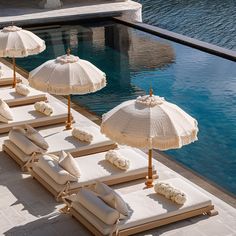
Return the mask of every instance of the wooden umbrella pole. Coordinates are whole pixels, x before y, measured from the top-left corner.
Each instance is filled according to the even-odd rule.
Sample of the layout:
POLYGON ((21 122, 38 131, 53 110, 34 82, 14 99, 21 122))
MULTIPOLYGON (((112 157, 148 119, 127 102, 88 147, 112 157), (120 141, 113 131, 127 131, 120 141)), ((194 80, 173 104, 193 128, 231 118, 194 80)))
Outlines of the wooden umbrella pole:
POLYGON ((12 87, 15 88, 16 86, 16 66, 15 57, 12 58, 13 64, 13 82, 12 87))
POLYGON ((68 114, 66 128, 67 130, 72 129, 71 123, 72 125, 71 112, 71 98, 69 93, 68 98, 68 114))
POLYGON ((153 175, 152 160, 152 149, 149 149, 148 156, 148 174, 147 179, 145 183, 148 189, 149 188, 153 187, 153 175))

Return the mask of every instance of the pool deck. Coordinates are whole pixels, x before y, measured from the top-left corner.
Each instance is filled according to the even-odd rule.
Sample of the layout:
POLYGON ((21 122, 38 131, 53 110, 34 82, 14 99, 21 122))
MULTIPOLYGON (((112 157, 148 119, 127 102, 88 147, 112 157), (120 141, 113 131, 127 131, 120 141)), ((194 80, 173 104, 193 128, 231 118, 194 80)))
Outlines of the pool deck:
POLYGON ((63 0, 63 7, 59 9, 43 9, 38 7, 39 0, 20 0, 10 0, 12 1, 5 0, 0 0, 0 27, 14 23, 14 24, 21 25, 37 24, 53 22, 62 22, 66 20, 75 20, 93 18, 108 17, 121 16, 123 13, 135 11, 139 10, 141 8, 141 4, 130 0, 126 1, 120 1, 98 0, 82 0, 78 1, 68 0, 63 0))
MULTIPOLYGON (((66 235, 75 236, 80 235, 87 236, 91 235, 84 227, 68 215, 59 214, 59 210, 63 205, 56 202, 54 198, 35 180, 31 178, 28 174, 21 172, 19 166, 1 150, 2 143, 7 137, 7 135, 0 135, 0 200, 0 235, 18 236, 25 235, 35 236, 40 235, 44 235, 48 236, 55 235, 66 235)), ((168 236, 236 236, 236 200, 221 191, 216 189, 207 182, 200 179, 197 176, 169 160, 161 154, 155 153, 155 162, 159 175, 159 179, 166 179, 176 177, 183 178, 202 191, 211 198, 219 215, 212 217, 204 216, 200 216, 169 225, 142 233, 137 235, 151 235, 155 236, 159 235, 168 236), (211 190, 212 194, 207 190, 211 190), (225 199, 224 201, 219 198, 225 199), (202 189, 199 184, 203 187, 202 189)), ((114 187, 122 192, 129 192, 143 188, 143 180, 125 184, 118 185, 114 187)), ((98 123, 98 118, 88 113, 84 112, 85 115, 98 123)), ((2 64, 6 75, 13 73, 7 66, 2 64)), ((73 109, 73 116, 78 119, 80 115, 73 109)), ((50 96, 49 100, 54 100, 57 98, 50 96)), ((57 126, 56 129, 61 129, 61 126, 57 126)), ((60 98, 60 103, 64 100, 60 98)), ((25 82, 26 80, 22 77, 25 82)))

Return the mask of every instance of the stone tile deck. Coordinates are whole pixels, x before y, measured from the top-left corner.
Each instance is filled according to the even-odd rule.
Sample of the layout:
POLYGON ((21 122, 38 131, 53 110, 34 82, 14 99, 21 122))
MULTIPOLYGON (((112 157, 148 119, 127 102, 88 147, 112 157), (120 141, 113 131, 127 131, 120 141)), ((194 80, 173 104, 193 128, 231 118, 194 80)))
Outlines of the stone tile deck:
MULTIPOLYGON (((0 149, 0 235, 15 236, 43 236, 54 236, 56 235, 61 236, 65 235, 76 236, 87 236, 91 235, 87 230, 74 219, 67 215, 60 214, 59 210, 63 205, 56 202, 52 195, 47 192, 39 183, 26 173, 22 173, 18 165, 0 149)), ((215 207, 219 211, 219 215, 213 217, 201 216, 186 220, 156 229, 145 232, 137 235, 170 236, 236 236, 236 209, 230 205, 236 206, 236 200, 229 197, 231 205, 228 204, 212 194, 189 181, 197 182, 197 177, 189 172, 187 172, 188 181, 201 190, 211 198, 215 207)), ((181 172, 177 173, 162 163, 165 159, 161 154, 156 154, 155 158, 161 160, 161 162, 155 161, 160 178, 161 179, 176 177, 185 178, 178 173, 183 173, 187 171, 181 170, 177 165, 172 164, 172 168, 181 172)), ((114 187, 122 192, 128 192, 143 188, 143 180, 134 182, 127 184, 122 184, 114 187)), ((0 135, 0 148, 2 145, 3 140, 7 138, 7 135, 0 135)), ((214 192, 215 195, 222 193, 219 190, 214 192)), ((74 118, 78 117, 77 113, 73 111, 74 118)), ((3 65, 4 70, 11 70, 3 65)), ((206 190, 209 186, 205 181, 206 190)), ((52 100, 56 98, 50 97, 52 100)))
POLYGON ((97 18, 102 17, 119 16, 123 13, 129 11, 135 11, 141 8, 141 4, 130 0, 126 1, 120 1, 98 0, 82 0, 78 1, 70 0, 63 0, 64 6, 60 9, 40 9, 38 4, 41 0, 10 0, 12 1, 4 0, 0 0, 0 26, 7 25, 13 23, 23 25, 28 24, 50 22, 58 22, 68 20, 92 18, 96 17, 97 18))

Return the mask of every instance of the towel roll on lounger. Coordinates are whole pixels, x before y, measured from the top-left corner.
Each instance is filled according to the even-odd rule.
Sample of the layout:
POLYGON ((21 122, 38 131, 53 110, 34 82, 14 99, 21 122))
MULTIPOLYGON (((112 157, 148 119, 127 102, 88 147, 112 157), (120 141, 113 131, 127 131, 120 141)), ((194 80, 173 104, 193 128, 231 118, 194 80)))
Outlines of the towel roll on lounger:
POLYGON ((86 142, 91 143, 93 139, 93 135, 80 128, 74 128, 72 131, 72 136, 73 136, 81 141, 82 141, 86 142))
POLYGON ((157 183, 154 187, 155 192, 164 196, 168 199, 169 199, 178 204, 183 205, 186 201, 187 199, 185 193, 184 193, 177 189, 173 187, 169 184, 168 183, 160 182, 161 183, 157 183))
POLYGON ((17 84, 16 85, 15 89, 16 93, 17 93, 21 95, 25 96, 29 95, 30 91, 29 87, 26 85, 21 83, 19 83, 17 84))
POLYGON ((105 159, 115 166, 123 170, 128 170, 130 166, 130 161, 126 159, 120 154, 116 151, 114 150, 110 150, 106 153, 105 158, 105 159))
POLYGON ((4 102, 1 98, 0 100, 0 121, 6 123, 8 123, 8 121, 12 121, 13 119, 13 115, 10 108, 6 102, 4 102))
POLYGON ((49 116, 53 113, 53 109, 49 104, 44 102, 45 101, 39 101, 41 102, 36 102, 34 105, 35 110, 40 112, 48 116, 49 116))

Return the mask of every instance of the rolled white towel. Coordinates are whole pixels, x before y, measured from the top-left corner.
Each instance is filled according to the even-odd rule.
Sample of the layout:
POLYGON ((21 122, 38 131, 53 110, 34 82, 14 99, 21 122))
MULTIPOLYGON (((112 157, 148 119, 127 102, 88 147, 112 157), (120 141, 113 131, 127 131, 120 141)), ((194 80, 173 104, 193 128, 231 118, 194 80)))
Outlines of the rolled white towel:
POLYGON ((0 100, 0 121, 5 123, 9 123, 8 122, 13 120, 13 114, 11 110, 11 109, 6 102, 1 99, 0 100))
POLYGON ((49 116, 53 113, 53 109, 49 104, 44 102, 45 101, 39 101, 41 102, 36 102, 34 105, 35 110, 40 112, 48 116, 49 116))
POLYGON ((29 95, 30 91, 29 87, 27 85, 20 83, 18 83, 15 88, 15 90, 17 93, 22 95, 25 96, 29 95))
POLYGON ((82 141, 86 142, 91 143, 93 139, 93 135, 89 133, 86 132, 86 131, 79 128, 74 128, 72 131, 72 136, 73 136, 81 141, 82 141))
POLYGON ((155 192, 164 196, 168 199, 169 199, 178 204, 182 205, 186 202, 187 198, 185 194, 179 190, 172 187, 172 186, 167 183, 159 182, 154 186, 154 190, 155 192))
POLYGON ((177 194, 175 197, 175 202, 178 204, 183 205, 186 201, 187 199, 185 194, 183 193, 179 193, 181 194, 177 194))
POLYGON ((110 162, 110 163, 123 170, 128 170, 130 166, 130 161, 122 157, 117 151, 114 150, 110 150, 106 153, 105 158, 106 160, 110 162))

